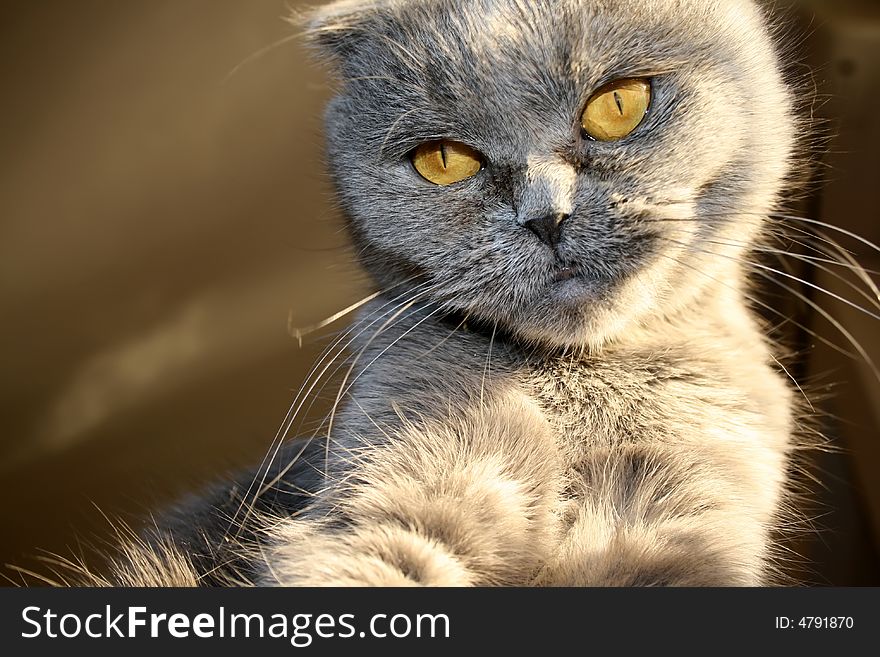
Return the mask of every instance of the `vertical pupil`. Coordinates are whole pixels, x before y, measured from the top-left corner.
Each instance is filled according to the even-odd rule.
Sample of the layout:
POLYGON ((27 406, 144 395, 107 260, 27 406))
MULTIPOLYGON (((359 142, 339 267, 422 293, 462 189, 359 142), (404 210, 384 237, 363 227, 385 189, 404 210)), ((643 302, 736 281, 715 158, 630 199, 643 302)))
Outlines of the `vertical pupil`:
POLYGON ((447 168, 447 158, 446 147, 445 143, 440 143, 440 153, 442 162, 444 169, 447 168))
POLYGON ((614 91, 613 93, 615 102, 619 111, 619 112, 622 117, 624 113, 622 100, 618 92, 614 91))

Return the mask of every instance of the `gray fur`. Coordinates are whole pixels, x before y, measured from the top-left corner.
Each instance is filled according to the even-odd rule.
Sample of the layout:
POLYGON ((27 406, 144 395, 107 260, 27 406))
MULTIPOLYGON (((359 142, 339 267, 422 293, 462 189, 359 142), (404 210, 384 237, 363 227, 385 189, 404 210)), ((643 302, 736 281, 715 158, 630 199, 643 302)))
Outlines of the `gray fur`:
MULTIPOLYGON (((316 10, 308 17, 309 40, 337 73, 341 84, 327 111, 328 155, 340 203, 363 264, 386 293, 363 308, 337 413, 309 443, 293 442, 273 461, 274 472, 245 477, 241 486, 198 501, 196 531, 169 521, 153 539, 205 581, 297 585, 758 585, 772 579, 773 537, 783 505, 793 430, 793 394, 775 367, 761 327, 748 308, 744 261, 786 183, 795 137, 792 98, 782 79, 765 18, 750 0, 343 0, 316 10), (592 92, 610 79, 651 76, 655 95, 648 117, 634 134, 615 144, 590 141, 579 132, 579 116, 592 92), (440 138, 462 141, 486 155, 486 167, 471 179, 444 188, 431 185, 415 172, 407 155, 423 141, 440 138), (529 219, 553 213, 568 213, 556 253, 523 226, 529 219), (247 486, 253 479, 277 484, 257 500, 247 486), (578 275, 565 282, 554 279, 564 266, 578 275)), ((146 572, 162 559, 142 559, 146 572)), ((145 572, 144 583, 163 579, 145 572)))

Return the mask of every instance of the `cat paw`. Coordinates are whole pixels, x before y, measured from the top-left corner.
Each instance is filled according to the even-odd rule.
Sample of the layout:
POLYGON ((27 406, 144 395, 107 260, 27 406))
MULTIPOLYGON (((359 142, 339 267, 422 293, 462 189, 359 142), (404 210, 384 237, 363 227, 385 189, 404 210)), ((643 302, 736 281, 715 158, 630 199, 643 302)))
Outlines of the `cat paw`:
POLYGON ((403 527, 379 526, 356 528, 343 534, 337 531, 321 532, 293 526, 283 533, 277 547, 265 556, 265 571, 260 584, 275 586, 365 586, 388 587, 431 586, 461 587, 475 584, 473 574, 441 545, 403 527))

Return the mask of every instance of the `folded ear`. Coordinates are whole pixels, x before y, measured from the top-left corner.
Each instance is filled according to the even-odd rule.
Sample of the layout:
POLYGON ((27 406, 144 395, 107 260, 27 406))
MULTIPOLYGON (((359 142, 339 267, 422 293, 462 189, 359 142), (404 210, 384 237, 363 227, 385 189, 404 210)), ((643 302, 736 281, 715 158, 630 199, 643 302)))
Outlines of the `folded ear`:
POLYGON ((320 54, 341 64, 357 47, 370 30, 370 26, 378 22, 394 0, 336 0, 327 4, 313 8, 295 16, 292 20, 303 29, 308 43, 316 48, 320 54))

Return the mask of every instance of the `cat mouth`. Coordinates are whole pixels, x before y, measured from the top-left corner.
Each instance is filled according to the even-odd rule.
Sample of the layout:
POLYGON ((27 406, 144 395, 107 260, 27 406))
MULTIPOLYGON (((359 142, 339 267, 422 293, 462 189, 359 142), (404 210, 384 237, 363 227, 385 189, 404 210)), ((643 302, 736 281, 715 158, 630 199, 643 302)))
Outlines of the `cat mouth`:
POLYGON ((555 271, 553 275, 553 283, 562 283, 577 278, 582 278, 586 275, 581 269, 574 265, 560 265, 555 271))
POLYGON ((553 281, 557 283, 566 281, 574 278, 579 275, 574 268, 568 267, 562 267, 554 274, 553 281))
POLYGON ((560 264, 553 271, 549 287, 553 297, 560 301, 580 304, 589 299, 595 299, 603 286, 601 281, 589 270, 573 264, 560 264))

